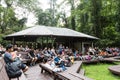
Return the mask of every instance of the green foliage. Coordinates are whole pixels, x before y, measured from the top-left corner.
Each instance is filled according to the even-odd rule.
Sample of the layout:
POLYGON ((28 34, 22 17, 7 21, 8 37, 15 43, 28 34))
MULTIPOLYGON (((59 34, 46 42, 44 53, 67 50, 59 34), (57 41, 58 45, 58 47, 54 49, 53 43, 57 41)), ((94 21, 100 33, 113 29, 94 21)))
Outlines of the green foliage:
POLYGON ((120 35, 120 14, 119 16, 120 10, 120 0, 91 0, 79 0, 81 1, 80 3, 75 10, 75 13, 74 13, 76 21, 77 30, 97 37, 101 39, 95 44, 105 47, 103 46, 120 46, 119 43, 120 37, 119 33, 120 35))
POLYGON ((7 42, 2 39, 3 37, 4 36, 12 33, 15 32, 19 31, 23 29, 25 25, 24 26, 25 22, 26 24, 27 18, 23 18, 19 20, 18 19, 15 15, 16 15, 14 11, 13 4, 13 1, 15 2, 14 3, 18 4, 17 3, 17 1, 15 1, 13 0, 5 0, 5 3, 3 4, 6 4, 6 7, 5 7, 1 5, 0 6, 0 43, 4 43, 3 44, 7 42))
MULTIPOLYGON (((81 32, 86 33, 90 35, 96 36, 97 37, 101 39, 95 43, 97 44, 97 45, 105 47, 106 46, 120 46, 120 42, 119 44, 120 38, 120 5, 120 0, 80 0, 80 3, 79 3, 76 8, 76 5, 74 0, 65 0, 58 5, 60 8, 60 5, 64 4, 68 5, 69 4, 71 8, 71 15, 68 17, 66 16, 65 11, 58 13, 60 14, 56 16, 58 17, 56 18, 50 15, 56 10, 53 10, 53 8, 49 9, 52 11, 41 11, 39 14, 38 19, 38 23, 44 25, 49 25, 54 24, 56 26, 58 23, 56 22, 57 24, 53 23, 53 18, 57 21, 61 19, 63 24, 62 23, 62 27, 70 28, 81 32)), ((53 0, 52 0, 50 1, 57 2, 53 0)))
MULTIPOLYGON (((50 0, 50 8, 44 11, 40 8, 39 7, 40 4, 38 0, 4 0, 7 7, 2 7, 4 6, 0 5, 0 34, 9 34, 23 29, 25 27, 24 23, 25 24, 27 20, 27 18, 23 18, 19 20, 16 18, 13 6, 18 6, 23 8, 27 10, 25 11, 33 12, 38 19, 38 24, 42 25, 51 26, 59 26, 73 29, 82 32, 91 35, 95 36, 101 39, 95 44, 105 47, 103 46, 120 46, 120 6, 120 0, 80 0, 80 4, 79 2, 77 6, 75 0, 65 0, 58 5, 56 3, 57 0, 50 0), (60 11, 56 8, 61 6, 62 4, 69 5, 71 9, 71 11, 70 9, 71 14, 68 18, 64 10, 61 12, 57 12, 60 11), (60 25, 61 23, 62 21, 62 25, 60 25)), ((3 40, 1 39, 0 39, 1 42, 3 40)))
POLYGON ((56 26, 57 24, 57 20, 58 20, 56 16, 53 21, 53 15, 52 17, 50 11, 52 10, 48 9, 45 11, 43 11, 39 12, 37 16, 38 16, 38 24, 41 25, 52 26, 56 26))
POLYGON ((2 37, 5 35, 1 34, 0 35, 0 43, 2 43, 3 39, 2 37))

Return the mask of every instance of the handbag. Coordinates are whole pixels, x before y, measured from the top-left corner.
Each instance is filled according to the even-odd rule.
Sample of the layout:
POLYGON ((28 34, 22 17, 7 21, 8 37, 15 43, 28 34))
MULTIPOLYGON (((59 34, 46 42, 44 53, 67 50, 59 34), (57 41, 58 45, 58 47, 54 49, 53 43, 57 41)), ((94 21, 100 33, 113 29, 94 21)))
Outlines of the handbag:
POLYGON ((6 71, 9 78, 17 78, 21 76, 22 74, 22 73, 20 69, 16 63, 14 62, 10 63, 7 63, 5 66, 6 71))

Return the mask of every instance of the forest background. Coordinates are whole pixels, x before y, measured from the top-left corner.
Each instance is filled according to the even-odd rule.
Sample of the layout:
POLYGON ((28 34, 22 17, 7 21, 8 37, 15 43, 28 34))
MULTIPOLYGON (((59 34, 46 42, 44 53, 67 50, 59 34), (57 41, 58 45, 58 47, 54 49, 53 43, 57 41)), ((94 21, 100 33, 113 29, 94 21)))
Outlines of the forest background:
POLYGON ((59 0, 49 0, 49 5, 50 7, 44 10, 42 9, 40 5, 41 5, 40 0, 0 0, 0 42, 1 44, 5 44, 7 42, 3 40, 3 38, 4 36, 10 34, 14 32, 20 31, 24 29, 28 28, 25 24, 27 23, 28 19, 28 17, 26 17, 27 16, 31 13, 35 15, 36 21, 35 25, 41 25, 52 26, 69 28, 74 30, 88 34, 96 37, 101 38, 94 44, 101 46, 101 47, 112 46, 116 47, 117 45, 119 48, 120 44, 120 0, 63 0, 62 2, 58 3, 56 2, 59 0), (19 18, 15 15, 18 15, 15 11, 18 7, 23 9, 24 11, 24 12, 20 14, 23 15, 23 17, 21 18, 19 18), (70 8, 69 12, 70 14, 67 13, 65 8, 68 7, 70 8), (27 15, 25 17, 24 16, 24 15, 27 15))

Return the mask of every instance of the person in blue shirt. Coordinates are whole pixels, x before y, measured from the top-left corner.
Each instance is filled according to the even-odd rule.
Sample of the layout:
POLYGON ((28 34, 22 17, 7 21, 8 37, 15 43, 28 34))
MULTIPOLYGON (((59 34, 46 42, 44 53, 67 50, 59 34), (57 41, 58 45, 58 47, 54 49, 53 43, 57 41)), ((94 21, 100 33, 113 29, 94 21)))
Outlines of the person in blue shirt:
POLYGON ((54 59, 55 64, 57 65, 63 69, 63 71, 66 70, 65 64, 63 60, 61 59, 61 55, 59 53, 54 59))
MULTIPOLYGON (((6 51, 4 55, 4 60, 6 64, 14 62, 16 62, 16 59, 12 57, 11 52, 13 52, 13 45, 12 44, 8 44, 6 47, 6 51)), ((20 68, 21 70, 22 68, 23 72, 27 71, 28 70, 28 66, 24 65, 26 64, 21 63, 20 68)))
POLYGON ((14 60, 12 57, 11 52, 13 52, 13 47, 10 43, 9 45, 7 45, 5 54, 4 55, 4 59, 6 64, 9 63, 13 62, 14 60))

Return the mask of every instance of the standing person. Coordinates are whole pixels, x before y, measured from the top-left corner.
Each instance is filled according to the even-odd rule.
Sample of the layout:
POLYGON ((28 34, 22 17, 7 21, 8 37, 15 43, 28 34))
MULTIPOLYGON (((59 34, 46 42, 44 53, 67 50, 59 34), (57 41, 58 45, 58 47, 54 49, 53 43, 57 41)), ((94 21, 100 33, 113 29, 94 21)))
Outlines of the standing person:
MULTIPOLYGON (((8 44, 6 47, 6 51, 4 55, 4 59, 6 64, 14 62, 16 62, 15 58, 14 56, 13 58, 11 53, 13 52, 13 45, 12 44, 8 44)), ((23 72, 26 72, 28 70, 28 66, 27 66, 24 64, 22 62, 19 68, 23 70, 23 72)))

